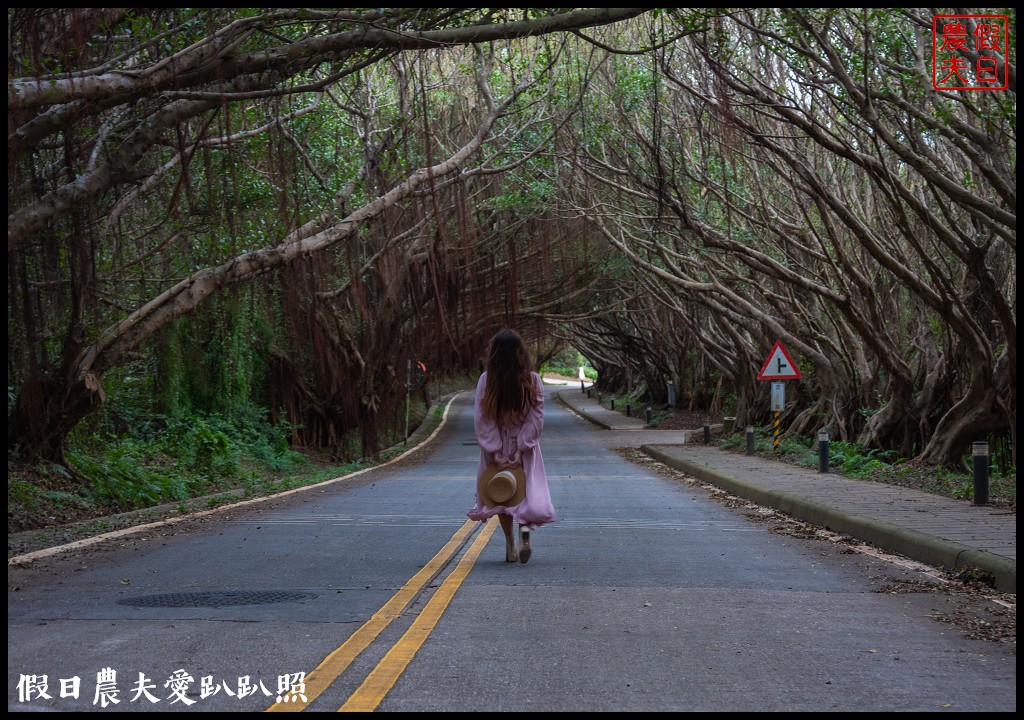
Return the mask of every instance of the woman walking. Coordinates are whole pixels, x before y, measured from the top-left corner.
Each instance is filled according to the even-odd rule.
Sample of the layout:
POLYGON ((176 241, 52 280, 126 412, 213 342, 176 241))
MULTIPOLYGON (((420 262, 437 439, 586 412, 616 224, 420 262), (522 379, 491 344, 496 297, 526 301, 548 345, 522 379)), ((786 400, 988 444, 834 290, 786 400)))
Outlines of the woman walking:
POLYGON ((480 451, 477 473, 476 503, 466 514, 473 520, 484 521, 497 514, 506 539, 506 561, 526 563, 532 555, 531 531, 542 525, 557 521, 557 516, 551 501, 540 444, 544 413, 544 397, 542 379, 531 368, 529 353, 519 334, 509 329, 502 329, 491 339, 485 356, 485 370, 479 379, 476 391, 474 412, 475 432, 480 451), (513 521, 519 525, 519 543, 517 548, 513 534, 513 521))

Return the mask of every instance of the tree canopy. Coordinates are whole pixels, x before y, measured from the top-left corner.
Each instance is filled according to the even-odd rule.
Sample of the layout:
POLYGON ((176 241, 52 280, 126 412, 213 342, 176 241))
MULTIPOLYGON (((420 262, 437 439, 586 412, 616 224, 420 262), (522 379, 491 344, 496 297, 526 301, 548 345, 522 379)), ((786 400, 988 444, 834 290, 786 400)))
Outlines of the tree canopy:
MULTIPOLYGON (((778 338, 797 356, 804 378, 787 397, 786 426, 796 434, 827 426, 836 437, 937 462, 956 462, 979 435, 1005 432, 1015 443, 1015 45, 985 51, 1005 73, 1008 89, 974 92, 935 88, 931 68, 934 11, 921 9, 279 9, 9 9, 9 451, 63 461, 67 437, 86 417, 124 397, 160 416, 257 404, 290 427, 292 442, 345 455, 376 453, 406 391, 406 367, 421 359, 438 375, 474 370, 489 335, 505 324, 521 329, 539 363, 570 344, 592 361, 605 388, 642 387, 659 402, 670 379, 692 407, 723 406, 748 423, 768 418, 768 390, 755 374, 778 338)), ((1007 17, 1013 38, 1015 11, 990 11, 1007 17)))

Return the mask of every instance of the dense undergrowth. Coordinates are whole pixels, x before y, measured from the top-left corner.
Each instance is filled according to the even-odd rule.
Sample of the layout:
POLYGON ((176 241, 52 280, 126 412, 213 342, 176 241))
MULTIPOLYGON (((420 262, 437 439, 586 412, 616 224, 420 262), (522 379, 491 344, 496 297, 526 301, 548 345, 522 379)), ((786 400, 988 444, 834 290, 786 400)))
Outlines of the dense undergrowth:
POLYGON ((233 491, 237 495, 252 495, 277 485, 284 486, 315 469, 315 456, 289 448, 287 437, 288 427, 271 425, 263 415, 249 408, 230 415, 194 415, 168 421, 158 418, 140 424, 122 434, 94 433, 72 437, 66 456, 70 467, 44 463, 25 464, 8 457, 8 533, 29 530, 169 503, 183 503, 192 498, 233 491))
MULTIPOLYGON (((357 437, 345 438, 332 452, 292 447, 289 443, 290 426, 271 423, 264 410, 244 405, 231 413, 193 414, 176 419, 136 417, 131 423, 98 423, 71 436, 66 456, 70 467, 38 462, 26 463, 8 454, 8 533, 59 527, 73 523, 170 504, 183 513, 195 510, 197 497, 208 507, 243 498, 265 495, 317 483, 383 462, 405 450, 404 428, 388 433, 383 442, 387 449, 374 457, 360 457, 357 437)), ((438 421, 443 408, 436 404, 431 412, 421 398, 412 398, 410 410, 410 433, 438 421)))

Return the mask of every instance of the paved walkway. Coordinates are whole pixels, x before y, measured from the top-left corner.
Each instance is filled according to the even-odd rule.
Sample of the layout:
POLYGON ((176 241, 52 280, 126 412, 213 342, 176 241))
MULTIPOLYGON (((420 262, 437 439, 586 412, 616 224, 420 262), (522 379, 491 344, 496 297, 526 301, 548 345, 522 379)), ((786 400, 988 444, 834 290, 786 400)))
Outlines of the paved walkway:
POLYGON ((660 431, 646 427, 645 417, 631 417, 598 403, 596 390, 587 395, 582 389, 553 391, 559 401, 593 423, 626 438, 625 444, 639 448, 658 461, 735 495, 784 512, 793 517, 852 537, 923 563, 949 570, 971 566, 993 573, 998 590, 1016 594, 1016 517, 1013 513, 886 484, 856 480, 751 455, 724 450, 703 443, 703 428, 691 431, 660 431))

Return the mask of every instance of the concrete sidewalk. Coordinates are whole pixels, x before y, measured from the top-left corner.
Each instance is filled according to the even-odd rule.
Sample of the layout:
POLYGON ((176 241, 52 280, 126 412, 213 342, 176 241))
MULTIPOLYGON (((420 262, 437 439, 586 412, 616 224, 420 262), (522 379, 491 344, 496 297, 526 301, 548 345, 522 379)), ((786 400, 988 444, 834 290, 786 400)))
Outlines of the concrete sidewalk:
POLYGON ((859 539, 887 551, 896 553, 947 571, 971 566, 993 574, 997 590, 1016 594, 1016 516, 1010 512, 882 483, 855 480, 760 457, 725 450, 703 443, 703 429, 675 433, 668 442, 665 433, 647 428, 645 417, 633 417, 599 404, 594 390, 590 397, 579 390, 553 392, 559 401, 596 425, 607 430, 636 431, 637 437, 630 443, 666 465, 746 499, 786 513, 795 518, 859 539))

